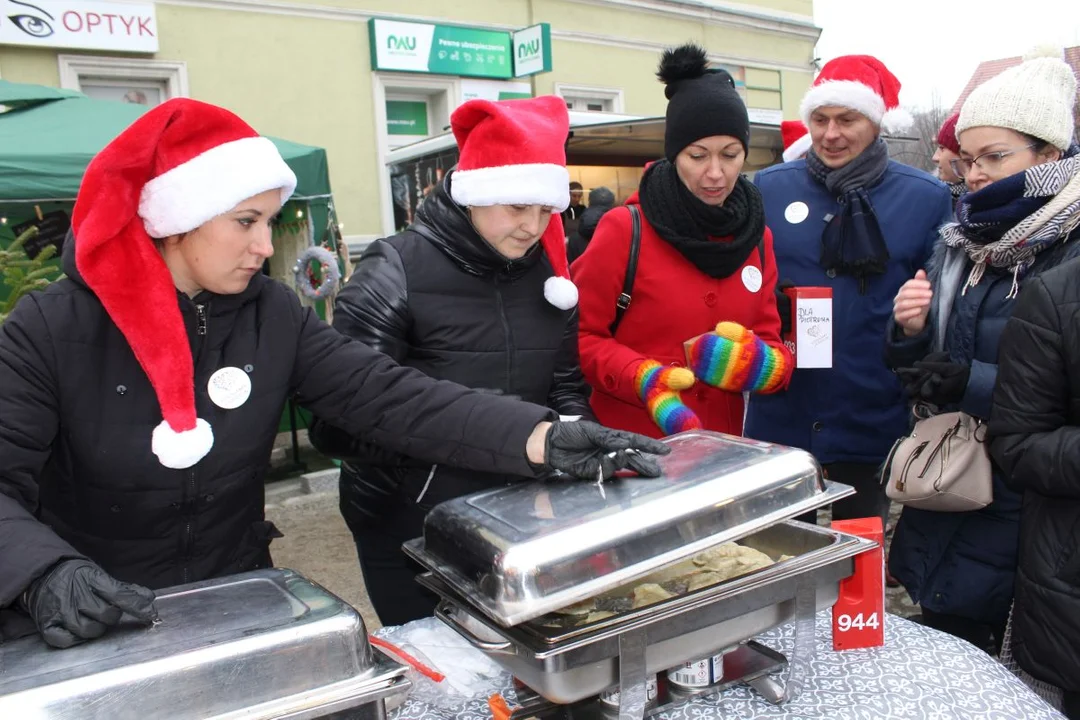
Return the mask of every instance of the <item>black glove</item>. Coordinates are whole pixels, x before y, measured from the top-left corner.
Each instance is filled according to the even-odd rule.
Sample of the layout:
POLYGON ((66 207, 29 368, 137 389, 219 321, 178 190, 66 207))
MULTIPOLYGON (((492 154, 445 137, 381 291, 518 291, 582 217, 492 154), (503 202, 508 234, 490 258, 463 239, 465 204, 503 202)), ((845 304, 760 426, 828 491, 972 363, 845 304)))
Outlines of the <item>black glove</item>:
POLYGON ((776 286, 776 304, 781 323, 781 339, 785 338, 792 330, 792 300, 783 290, 795 287, 794 283, 789 280, 784 280, 776 286))
POLYGON ((46 643, 58 648, 66 648, 103 635, 108 627, 117 625, 124 613, 148 624, 157 619, 158 615, 153 603, 155 598, 153 591, 141 586, 119 582, 89 560, 71 559, 58 562, 44 575, 29 586, 24 598, 25 606, 46 643))
POLYGON ((656 460, 640 453, 667 455, 671 447, 659 441, 629 432, 615 430, 587 421, 570 422, 554 422, 546 437, 545 456, 547 466, 579 479, 596 481, 602 471, 604 479, 610 478, 619 470, 630 469, 645 477, 657 477, 662 473, 656 460))
POLYGON ((948 352, 936 352, 928 355, 922 360, 915 363, 912 368, 901 368, 896 371, 904 383, 907 394, 914 401, 929 402, 939 407, 960 402, 965 392, 970 374, 970 366, 952 362, 948 352))

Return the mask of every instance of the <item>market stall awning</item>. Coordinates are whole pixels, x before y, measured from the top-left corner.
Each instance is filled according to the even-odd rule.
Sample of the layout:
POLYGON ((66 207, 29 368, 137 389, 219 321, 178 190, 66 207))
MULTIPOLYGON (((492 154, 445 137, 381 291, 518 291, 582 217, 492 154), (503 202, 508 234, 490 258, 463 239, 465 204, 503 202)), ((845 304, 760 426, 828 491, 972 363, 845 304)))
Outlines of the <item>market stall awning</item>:
MULTIPOLYGON (((69 201, 75 198, 86 167, 95 154, 146 110, 144 106, 120 102, 91 99, 72 91, 0 81, 0 104, 7 104, 6 98, 11 101, 8 112, 0 113, 0 203, 15 201, 69 201)), ((330 186, 326 153, 322 148, 271 138, 299 179, 296 194, 300 198, 329 197, 330 186)))

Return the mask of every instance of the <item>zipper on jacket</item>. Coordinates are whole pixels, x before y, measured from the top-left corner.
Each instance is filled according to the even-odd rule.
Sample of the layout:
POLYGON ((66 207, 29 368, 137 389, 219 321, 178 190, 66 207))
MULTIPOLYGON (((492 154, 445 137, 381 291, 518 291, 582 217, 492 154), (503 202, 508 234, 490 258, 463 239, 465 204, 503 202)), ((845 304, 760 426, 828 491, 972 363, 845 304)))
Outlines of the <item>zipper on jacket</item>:
POLYGON ((494 282, 495 288, 496 302, 501 322, 503 327, 506 344, 506 383, 505 392, 512 395, 514 391, 512 379, 513 375, 513 349, 511 329, 506 314, 501 290, 499 286, 499 278, 497 273, 494 282))
POLYGON ((188 503, 183 540, 184 561, 182 572, 182 583, 190 583, 190 571, 192 558, 193 540, 193 520, 196 510, 196 476, 194 467, 189 470, 188 477, 188 503))
POLYGON ((195 306, 197 318, 197 335, 204 336, 207 334, 207 321, 206 306, 202 304, 196 304, 195 306))

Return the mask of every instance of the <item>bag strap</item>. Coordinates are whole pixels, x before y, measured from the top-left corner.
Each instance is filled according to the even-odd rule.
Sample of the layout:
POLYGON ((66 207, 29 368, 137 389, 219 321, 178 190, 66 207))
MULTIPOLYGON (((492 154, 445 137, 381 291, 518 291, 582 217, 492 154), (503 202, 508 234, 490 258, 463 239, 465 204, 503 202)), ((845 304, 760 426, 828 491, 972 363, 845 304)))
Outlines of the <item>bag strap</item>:
POLYGON ((637 205, 627 205, 631 218, 632 230, 628 262, 622 290, 616 301, 616 307, 614 319, 609 329, 613 338, 626 311, 629 307, 632 299, 632 291, 636 275, 641 236, 641 225, 640 210, 637 205))

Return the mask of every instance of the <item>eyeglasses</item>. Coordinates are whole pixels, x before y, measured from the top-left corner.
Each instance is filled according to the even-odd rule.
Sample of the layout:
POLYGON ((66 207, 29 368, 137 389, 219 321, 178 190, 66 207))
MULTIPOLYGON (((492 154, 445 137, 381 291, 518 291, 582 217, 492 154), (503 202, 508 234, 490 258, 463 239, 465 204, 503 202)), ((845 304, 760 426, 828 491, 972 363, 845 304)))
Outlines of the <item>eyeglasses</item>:
POLYGON ((979 167, 984 173, 993 174, 1001 165, 1003 159, 1021 151, 1034 148, 1036 144, 1029 144, 1022 147, 1008 150, 987 152, 971 160, 963 158, 950 159, 949 164, 955 174, 960 177, 965 177, 973 165, 979 167))

